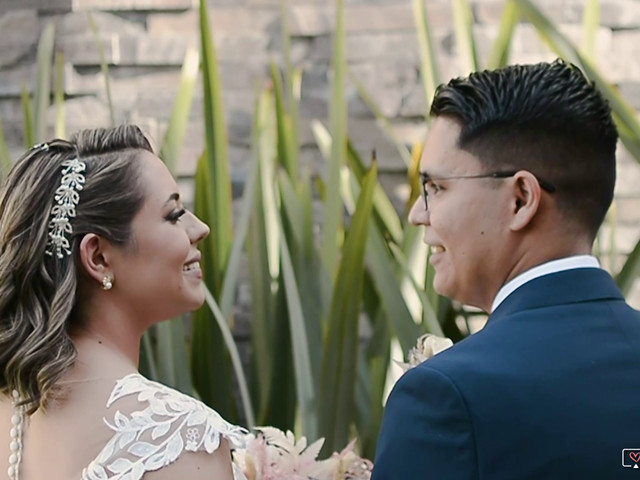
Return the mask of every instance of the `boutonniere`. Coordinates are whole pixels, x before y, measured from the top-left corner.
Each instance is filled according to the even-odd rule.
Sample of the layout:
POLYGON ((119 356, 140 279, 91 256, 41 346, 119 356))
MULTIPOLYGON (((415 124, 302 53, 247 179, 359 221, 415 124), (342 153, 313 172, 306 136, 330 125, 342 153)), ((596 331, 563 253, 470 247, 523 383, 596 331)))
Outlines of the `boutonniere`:
POLYGON ((416 346, 411 349, 408 354, 407 363, 400 362, 396 361, 395 363, 401 367, 405 372, 411 368, 416 366, 442 351, 447 349, 453 345, 452 339, 431 334, 425 334, 418 338, 416 346))

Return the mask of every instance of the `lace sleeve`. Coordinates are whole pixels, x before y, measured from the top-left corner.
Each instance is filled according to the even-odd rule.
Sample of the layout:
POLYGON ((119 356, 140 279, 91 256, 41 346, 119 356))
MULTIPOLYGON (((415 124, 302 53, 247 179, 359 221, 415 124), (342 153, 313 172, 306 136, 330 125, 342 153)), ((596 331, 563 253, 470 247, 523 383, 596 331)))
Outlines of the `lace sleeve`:
POLYGON ((246 431, 242 428, 228 423, 216 412, 193 398, 158 383, 150 381, 139 374, 131 374, 118 381, 107 403, 107 408, 113 407, 126 397, 137 395, 136 408, 131 409, 126 413, 116 410, 112 419, 105 418, 105 422, 114 433, 102 450, 83 472, 82 480, 139 480, 145 472, 157 470, 175 461, 185 452, 205 451, 211 454, 217 450, 222 437, 227 440, 231 448, 243 448, 246 431))

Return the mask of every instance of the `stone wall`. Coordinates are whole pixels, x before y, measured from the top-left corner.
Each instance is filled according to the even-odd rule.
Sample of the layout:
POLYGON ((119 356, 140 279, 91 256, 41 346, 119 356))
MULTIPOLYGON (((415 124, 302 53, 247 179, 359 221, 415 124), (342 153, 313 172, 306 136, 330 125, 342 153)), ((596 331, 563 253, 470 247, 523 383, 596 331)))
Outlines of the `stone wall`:
MULTIPOLYGON (((93 17, 111 70, 111 81, 117 121, 138 123, 160 144, 171 111, 185 52, 189 46, 198 47, 198 5, 196 0, 0 0, 0 112, 10 150, 16 157, 22 149, 22 108, 20 98, 23 83, 31 90, 35 80, 35 52, 39 34, 47 21, 56 23, 56 49, 64 54, 66 131, 110 124, 97 44, 89 26, 89 11, 93 17)), ((423 121, 426 105, 418 68, 418 50, 411 0, 345 0, 348 63, 354 75, 365 85, 392 124, 398 136, 408 143, 423 139, 426 131, 423 121)), ((265 84, 271 58, 281 64, 281 19, 280 0, 209 0, 210 13, 221 70, 230 141, 231 170, 234 181, 240 186, 248 163, 252 112, 257 88, 265 84)), ((294 63, 304 69, 300 113, 303 163, 314 172, 322 172, 322 162, 309 127, 310 119, 326 120, 330 81, 328 73, 331 57, 335 4, 329 0, 290 0, 288 8, 294 63)), ((640 0, 601 0, 601 24, 597 39, 597 65, 636 108, 640 108, 640 0)), ((402 202, 405 166, 352 85, 348 90, 350 136, 365 158, 376 148, 384 185, 402 202)), ((619 151, 619 177, 616 193, 616 251, 627 254, 640 236, 640 167, 621 147, 619 151)), ((435 41, 442 80, 467 73, 459 65, 452 25, 452 1, 430 0, 426 3, 435 41)), ((187 199, 191 194, 190 178, 203 145, 201 94, 197 89, 191 121, 178 169, 187 199)), ((473 10, 480 57, 484 62, 497 33, 504 2, 493 0, 470 0, 473 10)), ((537 4, 575 41, 580 43, 583 0, 536 0, 537 4)), ((554 58, 529 24, 522 23, 516 28, 512 49, 512 62, 532 62, 554 58)), ((605 250, 612 250, 606 229, 601 243, 605 250)), ((633 297, 635 305, 640 305, 640 285, 633 297)), ((613 269, 618 267, 624 256, 616 255, 613 269)))

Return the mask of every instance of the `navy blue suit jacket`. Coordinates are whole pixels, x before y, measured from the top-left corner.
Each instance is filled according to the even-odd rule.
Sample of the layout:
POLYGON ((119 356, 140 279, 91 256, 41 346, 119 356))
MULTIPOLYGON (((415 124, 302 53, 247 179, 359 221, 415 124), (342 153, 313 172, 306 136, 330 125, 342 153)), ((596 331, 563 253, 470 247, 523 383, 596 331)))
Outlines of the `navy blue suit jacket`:
POLYGON ((622 467, 622 449, 640 447, 640 314, 627 305, 612 278, 603 269, 579 268, 537 278, 515 290, 491 315, 484 329, 405 373, 394 387, 386 405, 374 467, 373 480, 434 479, 438 480, 473 479, 591 479, 640 478, 640 470, 622 467))

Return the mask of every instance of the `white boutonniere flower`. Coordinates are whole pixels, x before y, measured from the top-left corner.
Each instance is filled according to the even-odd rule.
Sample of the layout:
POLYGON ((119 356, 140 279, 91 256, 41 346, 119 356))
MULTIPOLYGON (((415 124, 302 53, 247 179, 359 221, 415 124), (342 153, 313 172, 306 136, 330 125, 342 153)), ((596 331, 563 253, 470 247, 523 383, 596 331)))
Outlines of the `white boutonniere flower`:
POLYGON ((418 365, 428 359, 453 345, 452 339, 431 334, 425 334, 418 338, 416 346, 409 351, 407 363, 399 362, 394 362, 398 365, 405 371, 418 365))

